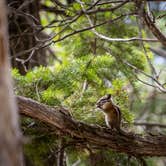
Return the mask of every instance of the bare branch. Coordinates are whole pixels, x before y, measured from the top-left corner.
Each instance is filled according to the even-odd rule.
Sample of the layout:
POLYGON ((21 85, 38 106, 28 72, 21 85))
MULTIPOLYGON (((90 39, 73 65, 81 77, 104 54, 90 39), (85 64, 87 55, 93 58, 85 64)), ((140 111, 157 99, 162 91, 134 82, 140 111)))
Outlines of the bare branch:
MULTIPOLYGON (((151 86, 160 90, 161 92, 166 93, 166 88, 164 86, 164 82, 163 84, 159 82, 159 81, 158 79, 143 71, 130 63, 122 59, 119 59, 116 55, 112 55, 122 63, 128 66, 133 69, 133 74, 134 74, 136 79, 140 81, 142 83, 146 85, 151 86), (151 79, 151 80, 155 82, 155 85, 149 83, 145 81, 140 79, 137 75, 138 73, 142 74, 146 77, 151 79)), ((106 49, 110 54, 111 56, 111 52, 110 49, 106 49)))
POLYGON ((146 82, 140 79, 139 79, 137 75, 135 75, 137 79, 141 82, 145 84, 159 89, 161 92, 166 93, 166 88, 162 85, 164 84, 162 84, 154 77, 150 75, 139 69, 135 66, 129 63, 130 62, 123 61, 123 63, 127 65, 133 69, 137 72, 141 73, 142 74, 148 78, 150 78, 152 80, 157 84, 155 85, 153 85, 146 82))
POLYGON ((160 48, 156 48, 150 47, 150 50, 156 54, 164 58, 166 58, 166 51, 164 49, 160 48))
MULTIPOLYGON (((140 41, 153 42, 158 40, 155 39, 146 39, 137 37, 127 38, 129 39, 119 38, 112 38, 105 36, 104 35, 99 33, 93 28, 92 31, 95 35, 101 39, 102 39, 109 42, 127 42, 136 41, 140 41)), ((91 20, 86 11, 83 5, 82 4, 82 3, 79 4, 81 5, 83 12, 84 10, 85 15, 87 18, 91 27, 95 27, 94 26, 91 20)))
POLYGON ((162 19, 160 18, 166 17, 166 12, 165 14, 160 15, 156 18, 158 19, 162 19))
POLYGON ((62 15, 67 16, 67 15, 64 9, 57 9, 57 7, 52 7, 44 5, 41 5, 41 9, 47 12, 49 12, 62 15))
POLYGON ((110 0, 112 1, 107 1, 101 2, 97 4, 98 6, 101 5, 109 4, 116 3, 121 3, 125 1, 123 0, 116 0, 114 1, 110 0))
MULTIPOLYGON (((82 12, 84 14, 89 14, 87 15, 101 12, 105 12, 110 11, 108 12, 112 11, 112 12, 118 9, 123 6, 130 1, 128 0, 126 0, 116 6, 109 8, 99 8, 92 10, 87 10, 83 9, 82 12)), ((76 2, 81 3, 79 1, 76 2)))
POLYGON ((141 18, 142 18, 144 22, 147 26, 148 28, 159 41, 166 47, 166 36, 160 31, 151 18, 148 12, 145 11, 144 4, 143 5, 142 1, 135 1, 137 9, 138 9, 138 13, 139 13, 141 18))

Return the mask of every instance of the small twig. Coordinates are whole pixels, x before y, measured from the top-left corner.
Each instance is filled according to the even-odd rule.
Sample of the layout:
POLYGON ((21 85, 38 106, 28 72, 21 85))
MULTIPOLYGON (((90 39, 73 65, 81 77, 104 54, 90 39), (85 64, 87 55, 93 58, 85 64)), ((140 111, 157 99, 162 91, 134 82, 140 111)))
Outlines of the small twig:
MULTIPOLYGON (((151 86, 160 90, 161 92, 166 93, 166 89, 163 84, 162 84, 155 78, 149 74, 146 73, 140 69, 126 61, 127 60, 119 59, 118 60, 122 61, 120 62, 128 66, 134 70, 133 73, 137 72, 135 73, 140 73, 147 77, 148 78, 152 79, 156 84, 156 85, 149 84, 149 83, 142 80, 135 74, 136 79, 138 79, 138 80, 146 85, 147 85, 151 86)), ((110 53, 111 55, 111 53, 110 49, 105 49, 110 53)), ((117 56, 116 55, 112 55, 116 58, 117 60, 117 56)))
POLYGON ((66 164, 65 152, 63 146, 64 142, 64 138, 61 138, 59 142, 58 148, 59 150, 57 157, 57 166, 65 166, 66 164))
POLYGON ((159 16, 158 15, 157 19, 162 19, 160 18, 166 17, 166 14, 164 14, 159 16))
POLYGON ((135 74, 136 79, 142 83, 149 86, 156 88, 158 88, 158 87, 154 85, 142 80, 136 75, 135 74))
POLYGON ((140 166, 147 166, 147 164, 145 160, 142 156, 136 156, 136 158, 140 164, 140 166))
POLYGON ((38 100, 38 101, 42 101, 41 100, 39 92, 38 85, 41 79, 39 79, 36 84, 35 87, 36 93, 38 100))
POLYGON ((153 127, 166 128, 166 124, 153 123, 141 122, 134 122, 133 124, 136 126, 144 126, 153 127))
POLYGON ((148 85, 158 88, 159 90, 165 93, 166 93, 166 89, 157 79, 150 75, 139 69, 135 66, 129 63, 130 62, 123 61, 123 63, 124 63, 135 70, 136 71, 142 74, 148 78, 152 79, 156 84, 156 86, 150 84, 145 82, 145 81, 140 80, 140 79, 136 76, 137 80, 138 78, 139 80, 140 81, 145 84, 148 85))
POLYGON ((123 0, 118 0, 114 1, 110 0, 112 1, 107 1, 98 3, 97 6, 109 4, 116 3, 121 3, 125 1, 123 0))
MULTIPOLYGON (((146 49, 144 45, 144 42, 142 41, 140 41, 142 47, 144 51, 144 54, 148 63, 151 70, 151 74, 153 75, 155 79, 158 79, 158 76, 156 70, 151 61, 149 57, 146 49)), ((142 36, 142 27, 139 21, 138 22, 138 18, 137 21, 140 37, 142 38, 143 34, 142 36)), ((147 4, 148 13, 150 13, 150 9, 148 3, 147 4)), ((139 16, 141 16, 142 12, 141 14, 141 10, 139 13, 139 16)))

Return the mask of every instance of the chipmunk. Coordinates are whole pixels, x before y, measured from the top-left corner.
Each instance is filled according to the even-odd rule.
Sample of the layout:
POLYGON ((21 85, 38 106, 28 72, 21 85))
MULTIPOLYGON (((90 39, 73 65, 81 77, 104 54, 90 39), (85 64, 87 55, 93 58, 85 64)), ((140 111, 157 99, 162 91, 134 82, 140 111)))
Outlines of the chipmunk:
POLYGON ((121 112, 119 107, 115 104, 113 102, 111 94, 108 94, 104 96, 97 101, 96 106, 102 110, 105 115, 105 121, 107 126, 112 129, 115 129, 120 132, 123 130, 120 129, 121 119, 121 112))

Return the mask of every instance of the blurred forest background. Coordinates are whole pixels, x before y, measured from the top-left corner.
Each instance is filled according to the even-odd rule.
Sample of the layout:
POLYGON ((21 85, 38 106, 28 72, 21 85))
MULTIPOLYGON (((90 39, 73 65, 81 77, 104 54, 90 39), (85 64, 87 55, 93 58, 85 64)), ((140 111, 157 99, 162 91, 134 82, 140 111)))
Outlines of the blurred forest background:
MULTIPOLYGON (((28 97, 53 107, 63 107, 69 110, 73 118, 84 123, 105 126, 103 114, 95 108, 96 101, 102 96, 108 93, 112 94, 115 102, 121 109, 123 118, 122 127, 125 130, 141 134, 158 135, 162 135, 166 134, 166 47, 166 2, 154 1, 102 0, 24 0, 6 0, 8 9, 9 35, 12 69, 12 75, 14 79, 14 90, 16 95, 28 97)), ((128 158, 127 154, 117 152, 107 147, 100 148, 94 147, 88 144, 84 144, 62 132, 51 128, 40 121, 27 117, 21 116, 21 126, 23 134, 27 138, 27 142, 24 146, 25 161, 27 166, 90 166, 120 166, 129 165, 136 166, 142 163, 151 166, 162 166, 166 165, 166 158, 162 157, 148 157, 139 159, 135 157, 128 158), (59 156, 63 154, 63 162, 59 163, 59 156)))

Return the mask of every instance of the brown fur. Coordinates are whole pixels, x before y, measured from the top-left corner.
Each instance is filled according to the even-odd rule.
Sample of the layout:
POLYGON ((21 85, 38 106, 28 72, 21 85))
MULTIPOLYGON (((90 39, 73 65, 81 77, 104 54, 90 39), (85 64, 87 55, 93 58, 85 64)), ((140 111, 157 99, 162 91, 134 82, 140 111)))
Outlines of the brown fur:
POLYGON ((103 111, 105 115, 105 119, 107 126, 111 128, 111 129, 115 129, 114 128, 118 130, 120 130, 121 118, 121 113, 119 107, 112 102, 111 97, 110 98, 106 98, 102 97, 97 103, 97 106, 103 111))

